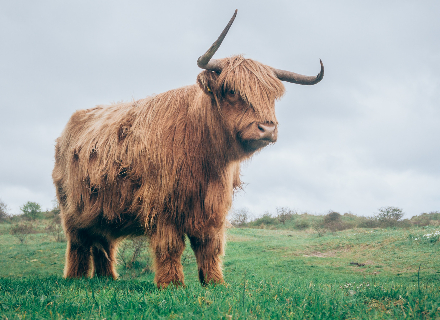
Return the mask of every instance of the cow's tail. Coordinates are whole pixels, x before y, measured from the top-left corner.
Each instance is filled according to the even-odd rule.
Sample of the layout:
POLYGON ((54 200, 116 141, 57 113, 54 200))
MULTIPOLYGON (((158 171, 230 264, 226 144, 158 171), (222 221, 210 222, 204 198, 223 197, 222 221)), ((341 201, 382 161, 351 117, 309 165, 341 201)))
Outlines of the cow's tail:
POLYGON ((94 243, 94 246, 103 253, 106 258, 110 263, 111 261, 111 259, 110 259, 108 254, 104 247, 103 248, 102 244, 98 243, 94 243))

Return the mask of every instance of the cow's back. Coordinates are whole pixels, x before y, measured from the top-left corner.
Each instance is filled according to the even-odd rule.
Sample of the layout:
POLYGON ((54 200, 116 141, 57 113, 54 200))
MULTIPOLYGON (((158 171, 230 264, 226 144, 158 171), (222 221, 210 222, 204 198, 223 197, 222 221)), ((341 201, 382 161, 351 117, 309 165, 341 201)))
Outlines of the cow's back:
POLYGON ((190 86, 148 98, 128 103, 120 103, 109 106, 99 106, 92 109, 78 111, 73 114, 61 136, 57 140, 53 178, 65 220, 69 220, 78 227, 95 226, 99 219, 112 223, 132 217, 140 217, 146 222, 153 209, 158 211, 175 186, 176 172, 181 169, 183 162, 190 162, 195 160, 184 159, 187 155, 184 145, 189 133, 183 134, 177 130, 189 130, 188 109, 196 87, 190 86))

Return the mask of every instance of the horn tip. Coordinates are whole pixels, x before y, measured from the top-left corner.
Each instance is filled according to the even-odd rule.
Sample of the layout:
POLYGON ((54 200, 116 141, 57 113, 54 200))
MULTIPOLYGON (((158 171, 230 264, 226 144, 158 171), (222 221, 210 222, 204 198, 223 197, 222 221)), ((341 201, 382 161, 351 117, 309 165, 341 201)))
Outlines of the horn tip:
MULTIPOLYGON (((230 21, 233 21, 235 20, 238 10, 237 8, 234 12, 234 13, 230 21)), ((233 24, 231 22, 229 23, 233 24)))

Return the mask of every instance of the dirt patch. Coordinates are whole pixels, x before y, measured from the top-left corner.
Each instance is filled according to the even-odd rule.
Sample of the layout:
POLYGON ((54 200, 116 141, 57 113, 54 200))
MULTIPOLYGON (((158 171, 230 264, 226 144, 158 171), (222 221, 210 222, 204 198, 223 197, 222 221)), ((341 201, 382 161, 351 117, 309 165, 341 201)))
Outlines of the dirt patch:
POLYGON ((252 241, 256 239, 254 237, 250 237, 238 235, 234 235, 229 234, 228 233, 226 237, 227 241, 235 242, 239 242, 252 241))
POLYGON ((334 251, 322 252, 317 251, 306 254, 303 254, 303 257, 314 257, 325 258, 334 257, 336 256, 336 252, 334 251))
POLYGON ((352 249, 352 247, 348 246, 343 246, 345 247, 340 247, 336 249, 329 250, 324 252, 316 251, 307 252, 303 252, 302 256, 305 257, 313 257, 326 258, 335 257, 342 253, 350 252, 352 249))

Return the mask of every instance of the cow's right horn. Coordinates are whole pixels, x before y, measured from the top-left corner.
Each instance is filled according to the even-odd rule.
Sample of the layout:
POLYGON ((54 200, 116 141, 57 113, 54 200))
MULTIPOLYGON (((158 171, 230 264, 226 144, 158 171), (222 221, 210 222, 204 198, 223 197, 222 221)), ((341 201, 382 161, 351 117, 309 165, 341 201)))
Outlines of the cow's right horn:
POLYGON ((237 10, 235 10, 234 14, 225 28, 218 38, 207 51, 204 55, 200 56, 197 61, 197 64, 200 68, 213 71, 219 73, 222 71, 222 67, 220 61, 216 59, 210 60, 220 46, 225 37, 229 30, 237 14, 237 10))

